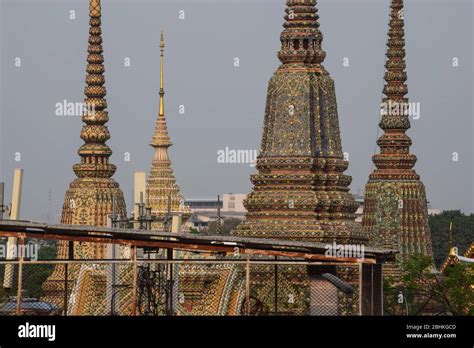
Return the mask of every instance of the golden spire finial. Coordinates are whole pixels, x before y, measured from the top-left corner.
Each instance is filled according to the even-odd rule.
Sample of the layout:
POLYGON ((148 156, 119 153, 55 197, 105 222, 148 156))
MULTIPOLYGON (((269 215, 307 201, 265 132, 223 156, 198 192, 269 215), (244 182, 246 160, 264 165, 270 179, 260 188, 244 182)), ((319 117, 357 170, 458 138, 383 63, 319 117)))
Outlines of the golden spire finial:
POLYGON ((451 221, 450 223, 449 234, 450 250, 450 255, 454 255, 455 254, 454 249, 453 237, 452 232, 452 227, 453 223, 451 221))
POLYGON ((164 47, 165 49, 163 30, 161 31, 160 46, 160 97, 160 103, 159 114, 160 116, 164 116, 164 66, 164 47))
POLYGON ((91 0, 89 1, 90 17, 101 17, 101 0, 91 0))
POLYGON ((163 54, 165 46, 164 41, 164 35, 163 30, 161 30, 160 41, 160 45, 161 53, 163 54))
POLYGON ((170 141, 167 129, 166 121, 165 117, 164 98, 165 93, 164 88, 164 48, 165 48, 163 31, 161 31, 160 44, 160 86, 159 97, 160 95, 159 104, 159 113, 157 121, 155 133, 151 142, 151 146, 156 147, 162 146, 163 147, 168 147, 172 145, 170 141))

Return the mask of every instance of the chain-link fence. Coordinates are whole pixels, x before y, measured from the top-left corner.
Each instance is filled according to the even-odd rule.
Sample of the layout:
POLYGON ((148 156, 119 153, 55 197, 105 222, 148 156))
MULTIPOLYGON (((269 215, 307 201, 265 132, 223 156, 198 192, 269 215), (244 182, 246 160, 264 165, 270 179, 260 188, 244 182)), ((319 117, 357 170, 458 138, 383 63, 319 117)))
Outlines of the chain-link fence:
POLYGON ((358 265, 334 266, 292 261, 258 260, 226 260, 192 259, 186 260, 89 261, 85 260, 20 262, 16 261, 0 262, 0 315, 80 315, 99 316, 142 315, 146 316, 179 315, 191 316, 222 315, 353 315, 359 314, 358 301, 358 265))

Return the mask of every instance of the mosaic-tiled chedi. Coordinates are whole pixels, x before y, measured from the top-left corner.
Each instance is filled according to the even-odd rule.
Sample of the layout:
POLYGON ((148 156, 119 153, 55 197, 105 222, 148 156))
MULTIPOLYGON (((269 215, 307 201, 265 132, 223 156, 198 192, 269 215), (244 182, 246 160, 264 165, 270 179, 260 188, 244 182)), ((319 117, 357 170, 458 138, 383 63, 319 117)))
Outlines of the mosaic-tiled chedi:
POLYGON ((319 29, 316 0, 288 0, 284 26, 281 36, 282 47, 278 54, 281 64, 269 82, 261 148, 257 163, 258 174, 250 177, 254 187, 244 203, 247 210, 246 221, 233 233, 241 236, 314 241, 333 241, 359 243, 366 241, 359 224, 355 222, 356 201, 348 191, 352 178, 343 172, 349 167, 342 150, 334 82, 322 64, 326 55, 321 46, 323 36, 319 29))
MULTIPOLYGON (((107 146, 106 141, 111 137, 106 125, 108 118, 104 72, 104 64, 101 27, 101 0, 90 0, 90 21, 87 73, 85 92, 85 111, 82 119, 84 123, 80 136, 84 143, 78 151, 81 161, 72 167, 77 177, 71 184, 66 193, 63 208, 61 222, 63 224, 106 226, 107 222, 107 215, 112 213, 113 209, 122 217, 126 218, 126 210, 123 194, 118 184, 112 177, 117 167, 109 162, 109 158, 112 154, 112 150, 107 146)), ((74 250, 74 258, 106 258, 106 248, 97 244, 76 244, 74 250)), ((62 266, 56 268, 54 272, 44 285, 45 293, 57 291, 64 286, 64 270, 62 266)), ((58 259, 68 259, 68 248, 66 243, 60 242, 58 248, 58 259)))
POLYGON ((184 198, 176 181, 173 171, 168 153, 168 149, 172 146, 168 132, 165 115, 164 100, 164 47, 165 49, 163 34, 161 32, 161 37, 160 48, 161 52, 160 57, 160 92, 159 113, 157 118, 155 131, 150 146, 154 148, 154 153, 151 168, 147 180, 146 187, 148 204, 152 209, 152 214, 158 222, 153 223, 153 228, 162 228, 165 217, 169 211, 173 214, 181 214, 184 222, 191 215, 190 210, 184 203, 184 198))
MULTIPOLYGON (((403 0, 392 0, 389 30, 384 92, 385 97, 382 106, 382 117, 379 126, 385 132, 377 141, 381 152, 373 156, 373 161, 376 167, 370 177, 366 186, 365 199, 365 207, 363 217, 363 230, 369 235, 371 244, 386 248, 400 251, 399 259, 415 254, 432 255, 431 239, 428 224, 427 200, 424 186, 414 168, 417 159, 415 155, 410 153, 411 139, 406 133, 410 126, 408 107, 409 101, 406 96, 408 92, 405 53, 404 13, 403 0)), ((400 273, 396 263, 385 267, 387 273, 395 276, 400 273)))

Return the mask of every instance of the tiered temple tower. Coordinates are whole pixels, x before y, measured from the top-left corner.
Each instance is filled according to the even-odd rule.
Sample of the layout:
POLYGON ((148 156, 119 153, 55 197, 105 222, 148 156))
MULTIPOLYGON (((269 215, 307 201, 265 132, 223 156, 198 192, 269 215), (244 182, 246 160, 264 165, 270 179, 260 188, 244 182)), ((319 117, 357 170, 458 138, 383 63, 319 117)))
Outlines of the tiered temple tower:
POLYGON ((184 221, 188 219, 191 214, 190 209, 185 205, 184 198, 177 183, 173 171, 168 153, 168 149, 172 146, 168 132, 165 115, 164 98, 165 93, 164 88, 164 51, 165 45, 162 31, 160 43, 160 91, 159 112, 154 133, 150 145, 154 149, 154 153, 150 173, 148 176, 146 185, 147 197, 147 203, 152 209, 152 215, 160 222, 152 224, 156 228, 161 228, 164 220, 169 211, 172 214, 181 214, 184 221))
MULTIPOLYGON (((82 161, 72 167, 77 177, 71 184, 66 194, 62 215, 61 223, 68 224, 103 226, 107 225, 107 215, 112 213, 113 209, 124 218, 126 217, 125 201, 119 185, 112 177, 117 167, 109 162, 112 151, 105 142, 110 139, 110 134, 106 124, 109 120, 107 108, 104 72, 104 64, 101 27, 101 0, 90 0, 90 23, 87 72, 84 103, 87 109, 82 118, 84 125, 81 132, 81 139, 85 141, 78 151, 82 161)), ((100 257, 101 253, 96 250, 90 256, 100 257)))
MULTIPOLYGON (((106 93, 104 73, 104 64, 101 28, 101 0, 90 0, 89 4, 90 12, 90 22, 87 72, 85 92, 85 111, 82 119, 84 123, 81 133, 81 139, 85 141, 78 152, 81 159, 80 163, 72 166, 77 178, 72 181, 66 193, 63 207, 61 224, 107 226, 107 215, 114 211, 123 218, 127 217, 124 198, 119 185, 112 177, 117 167, 109 162, 109 158, 112 154, 112 150, 107 146, 106 141, 111 138, 106 124, 109 119, 107 110, 106 93)), ((74 250, 74 258, 105 258, 107 250, 99 245, 84 244, 80 246, 76 244, 74 250)), ((44 285, 46 294, 56 291, 64 284, 64 268, 59 265, 44 285)), ((58 259, 68 259, 67 243, 59 241, 58 252, 58 259)))
MULTIPOLYGON (((392 0, 388 38, 384 94, 380 127, 385 132, 376 142, 380 147, 380 152, 372 157, 376 168, 370 176, 366 187, 365 198, 365 207, 363 217, 363 229, 370 237, 370 244, 400 251, 400 259, 415 254, 432 255, 431 239, 428 223, 427 199, 424 186, 414 168, 417 159, 415 155, 410 153, 411 139, 406 133, 410 126, 408 107, 409 101, 406 96, 408 92, 405 53, 404 13, 403 0, 392 0)), ((386 266, 388 274, 397 275, 399 270, 396 265, 386 266)))
POLYGON ((277 55, 282 63, 269 82, 261 148, 257 163, 258 174, 252 176, 253 190, 244 202, 247 211, 246 220, 233 234, 251 237, 288 239, 314 241, 331 241, 363 243, 367 240, 355 220, 357 204, 348 189, 352 178, 343 172, 349 167, 342 150, 334 82, 322 64, 326 55, 321 46, 323 36, 319 29, 316 0, 288 0, 284 26, 281 36, 281 49, 277 55))

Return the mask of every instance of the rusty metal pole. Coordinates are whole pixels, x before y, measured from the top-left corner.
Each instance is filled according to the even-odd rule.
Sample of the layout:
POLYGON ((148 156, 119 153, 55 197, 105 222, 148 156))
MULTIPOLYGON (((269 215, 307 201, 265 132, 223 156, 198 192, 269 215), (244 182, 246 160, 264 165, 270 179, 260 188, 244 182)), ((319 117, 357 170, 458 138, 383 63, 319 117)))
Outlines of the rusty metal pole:
POLYGON ((250 314, 250 259, 247 258, 246 269, 246 315, 249 316, 250 314))
MULTIPOLYGON (((68 310, 68 291, 69 293, 68 285, 69 281, 68 277, 69 269, 69 265, 67 262, 64 266, 64 293, 63 300, 64 316, 67 316, 68 310)), ((74 242, 69 240, 68 245, 68 260, 73 260, 74 256, 74 242)))
POLYGON ((2 182, 0 182, 0 220, 3 220, 3 215, 5 211, 4 202, 4 185, 6 185, 2 182))
MULTIPOLYGON (((274 312, 276 316, 278 312, 278 265, 279 264, 275 263, 274 268, 274 312)), ((278 257, 276 255, 275 257, 275 261, 278 261, 278 257)))
POLYGON ((67 316, 68 308, 67 309, 68 305, 68 264, 65 264, 64 267, 64 285, 63 304, 63 315, 66 316, 67 316))
MULTIPOLYGON (((168 304, 168 315, 173 317, 174 313, 174 309, 173 311, 174 303, 173 298, 174 294, 173 287, 174 278, 173 269, 174 265, 172 263, 168 263, 169 277, 168 290, 169 288, 168 295, 169 293, 168 304)), ((172 261, 173 259, 173 249, 167 249, 167 259, 172 261)))
POLYGON ((133 271, 132 298, 132 316, 136 316, 137 310, 137 261, 137 257, 136 246, 132 246, 132 263, 133 271))
POLYGON ((20 235, 18 245, 17 255, 19 256, 18 271, 18 283, 17 296, 17 300, 16 315, 21 315, 22 292, 22 288, 23 268, 23 259, 24 255, 23 254, 24 250, 23 245, 24 247, 24 239, 25 239, 24 235, 20 235))

